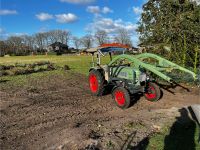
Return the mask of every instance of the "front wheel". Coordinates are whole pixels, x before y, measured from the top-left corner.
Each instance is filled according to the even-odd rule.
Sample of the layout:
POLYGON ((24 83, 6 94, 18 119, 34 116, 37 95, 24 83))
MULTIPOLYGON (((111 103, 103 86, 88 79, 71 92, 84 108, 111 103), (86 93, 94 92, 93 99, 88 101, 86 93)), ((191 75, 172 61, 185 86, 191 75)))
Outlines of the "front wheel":
POLYGON ((161 95, 161 91, 159 87, 160 86, 158 86, 154 83, 150 82, 147 84, 146 91, 144 94, 145 98, 150 101, 158 101, 160 99, 161 95))
POLYGON ((129 93, 125 88, 121 87, 118 87, 114 89, 112 93, 113 98, 118 107, 124 109, 128 108, 130 105, 130 97, 129 93))
POLYGON ((89 76, 89 80, 88 78, 89 82, 89 85, 91 93, 96 96, 101 96, 103 93, 104 89, 104 85, 105 81, 104 76, 99 72, 101 71, 96 70, 92 70, 91 72, 90 70, 89 76))

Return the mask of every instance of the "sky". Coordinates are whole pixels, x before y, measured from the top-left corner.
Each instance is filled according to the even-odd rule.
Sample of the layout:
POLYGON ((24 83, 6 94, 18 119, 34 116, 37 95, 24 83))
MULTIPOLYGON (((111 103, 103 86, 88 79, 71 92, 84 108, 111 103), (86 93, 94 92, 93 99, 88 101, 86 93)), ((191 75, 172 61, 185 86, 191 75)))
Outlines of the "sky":
POLYGON ((103 30, 110 34, 114 34, 117 29, 122 28, 127 29, 131 36, 134 45, 138 45, 138 36, 135 31, 140 15, 142 11, 142 6, 147 0, 0 0, 0 38, 3 39, 11 35, 22 35, 24 34, 31 35, 38 32, 43 32, 48 31, 54 29, 58 29, 71 31, 72 35, 80 37, 88 33, 92 34, 99 30, 103 30))

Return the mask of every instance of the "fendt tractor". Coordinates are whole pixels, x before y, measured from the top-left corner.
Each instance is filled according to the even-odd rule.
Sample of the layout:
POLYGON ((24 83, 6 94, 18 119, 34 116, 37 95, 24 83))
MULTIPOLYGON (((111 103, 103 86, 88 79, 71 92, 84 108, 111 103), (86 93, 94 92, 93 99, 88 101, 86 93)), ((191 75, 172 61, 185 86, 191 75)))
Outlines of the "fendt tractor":
POLYGON ((193 77, 194 81, 197 77, 195 73, 174 63, 167 60, 157 55, 150 53, 144 53, 136 55, 128 55, 123 53, 129 48, 125 45, 119 44, 105 44, 99 47, 89 49, 86 51, 92 54, 92 66, 89 70, 89 87, 92 94, 96 96, 101 96, 105 91, 106 87, 110 87, 113 98, 117 106, 123 109, 125 109, 129 107, 131 103, 130 95, 138 94, 139 93, 143 95, 147 100, 152 101, 158 101, 161 97, 161 91, 160 87, 156 83, 154 77, 157 76, 162 79, 170 83, 176 83, 171 77, 167 76, 164 72, 170 72, 173 70, 178 70, 189 74, 193 77), (104 55, 108 53, 110 56, 110 62, 106 65, 101 65, 101 56, 106 56, 104 55), (112 54, 117 52, 122 52, 122 54, 117 56, 112 60, 112 54), (96 61, 95 63, 94 58, 96 54, 96 61))

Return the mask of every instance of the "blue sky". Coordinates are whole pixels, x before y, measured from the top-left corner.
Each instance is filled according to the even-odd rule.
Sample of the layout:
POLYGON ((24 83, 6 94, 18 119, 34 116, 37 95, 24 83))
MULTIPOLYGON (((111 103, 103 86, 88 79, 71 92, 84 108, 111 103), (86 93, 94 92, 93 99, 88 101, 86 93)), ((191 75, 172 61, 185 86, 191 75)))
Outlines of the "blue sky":
POLYGON ((140 15, 142 6, 146 0, 1 0, 0 11, 0 28, 1 38, 11 35, 16 35, 27 34, 31 35, 38 32, 42 32, 47 31, 52 29, 56 29, 69 30, 74 35, 80 37, 88 33, 94 33, 98 29, 104 30, 109 33, 113 33, 119 28, 124 28, 128 30, 132 35, 132 39, 135 45, 137 42, 137 36, 135 30, 137 26, 136 24, 140 15))

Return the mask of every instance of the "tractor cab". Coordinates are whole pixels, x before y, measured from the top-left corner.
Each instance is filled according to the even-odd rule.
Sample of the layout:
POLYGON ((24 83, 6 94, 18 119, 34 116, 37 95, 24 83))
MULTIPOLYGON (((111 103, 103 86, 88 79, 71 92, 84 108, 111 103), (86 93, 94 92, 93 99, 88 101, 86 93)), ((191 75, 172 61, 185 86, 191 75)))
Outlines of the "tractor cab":
POLYGON ((95 63, 97 66, 101 65, 101 57, 107 55, 105 54, 109 54, 110 58, 110 61, 112 61, 112 54, 117 52, 123 54, 129 49, 131 48, 127 45, 116 43, 112 43, 114 44, 103 44, 98 47, 94 48, 91 48, 86 50, 87 52, 92 54, 92 67, 95 67, 95 63), (94 58, 95 56, 96 54, 96 64, 94 58))
MULTIPOLYGON (((105 76, 105 80, 108 81, 109 79, 109 75, 113 73, 116 69, 116 68, 120 66, 119 64, 114 64, 111 66, 105 64, 101 64, 101 57, 104 57, 105 55, 109 55, 110 59, 111 62, 113 60, 112 56, 117 53, 118 54, 124 54, 127 50, 131 48, 127 45, 122 44, 118 43, 114 43, 110 44, 103 44, 100 46, 96 48, 92 48, 85 50, 89 53, 91 53, 92 57, 92 65, 90 69, 90 70, 95 69, 100 71, 103 72, 104 76, 105 76), (96 57, 96 62, 95 60, 96 57)), ((126 73, 120 73, 119 76, 127 76, 126 73)), ((122 63, 121 61, 121 65, 123 65, 122 63)))

